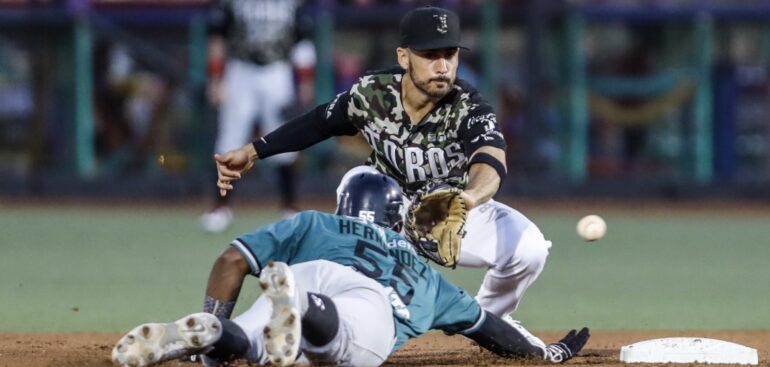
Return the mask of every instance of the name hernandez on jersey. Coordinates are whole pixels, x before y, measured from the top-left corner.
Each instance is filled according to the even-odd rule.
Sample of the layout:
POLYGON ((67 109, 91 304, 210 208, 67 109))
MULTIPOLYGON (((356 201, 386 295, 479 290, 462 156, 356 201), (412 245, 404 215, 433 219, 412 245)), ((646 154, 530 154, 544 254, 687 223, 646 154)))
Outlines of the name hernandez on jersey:
POLYGON ((439 329, 454 333, 472 328, 482 315, 481 308, 475 300, 463 290, 451 284, 419 257, 410 244, 399 234, 393 231, 360 219, 312 211, 304 211, 289 220, 283 220, 239 236, 232 244, 246 259, 254 275, 259 275, 262 265, 272 260, 294 264, 315 260, 326 260, 352 267, 362 274, 377 281, 390 293, 397 338, 394 350, 398 349, 409 339, 420 335, 431 329, 439 329))
POLYGON ((380 72, 364 76, 347 92, 339 94, 326 108, 325 116, 327 120, 347 119, 360 132, 373 150, 367 162, 380 171, 398 180, 407 195, 412 195, 431 181, 443 181, 463 189, 467 183, 468 158, 478 147, 489 146, 505 149, 506 145, 492 108, 473 87, 463 80, 457 80, 452 90, 418 124, 413 124, 403 107, 401 97, 401 82, 404 72, 400 69, 380 72))

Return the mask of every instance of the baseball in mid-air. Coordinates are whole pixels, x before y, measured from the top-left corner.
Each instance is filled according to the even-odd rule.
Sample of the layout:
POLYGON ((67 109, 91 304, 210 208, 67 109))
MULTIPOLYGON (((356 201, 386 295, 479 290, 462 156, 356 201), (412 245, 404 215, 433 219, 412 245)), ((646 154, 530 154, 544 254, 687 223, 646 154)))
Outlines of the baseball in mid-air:
POLYGON ((606 234, 607 226, 605 221, 600 216, 592 214, 593 215, 588 215, 579 220, 577 224, 577 232, 581 238, 587 241, 595 241, 601 239, 606 234))

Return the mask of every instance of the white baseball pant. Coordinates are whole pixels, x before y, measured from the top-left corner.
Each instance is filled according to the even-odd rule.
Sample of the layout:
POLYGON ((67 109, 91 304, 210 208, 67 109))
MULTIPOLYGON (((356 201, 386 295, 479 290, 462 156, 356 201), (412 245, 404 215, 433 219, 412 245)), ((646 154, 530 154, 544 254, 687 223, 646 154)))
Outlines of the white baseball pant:
MULTIPOLYGON (((221 154, 234 149, 240 148, 251 140, 253 127, 257 122, 261 123, 262 133, 264 135, 278 128, 283 122, 281 111, 294 99, 294 92, 292 68, 290 63, 281 61, 265 65, 259 65, 236 59, 231 59, 227 61, 223 78, 223 101, 219 111, 219 125, 215 148, 216 153, 221 154)), ((298 152, 289 152, 270 157, 265 161, 283 165, 290 164, 296 160, 298 152)))
MULTIPOLYGON (((303 340, 299 346, 305 357, 312 356, 321 360, 310 360, 320 364, 337 364, 355 366, 377 366, 382 364, 389 356, 395 343, 395 327, 392 309, 385 289, 377 282, 357 272, 349 267, 325 260, 316 260, 290 266, 294 275, 301 316, 307 309, 307 293, 311 292, 325 295, 333 300, 337 310, 340 323, 337 336, 324 347, 316 347, 303 340)), ((269 363, 264 349, 263 329, 267 325, 273 306, 265 295, 259 297, 252 307, 232 320, 244 330, 249 339, 250 345, 247 357, 248 361, 264 365, 269 363)))

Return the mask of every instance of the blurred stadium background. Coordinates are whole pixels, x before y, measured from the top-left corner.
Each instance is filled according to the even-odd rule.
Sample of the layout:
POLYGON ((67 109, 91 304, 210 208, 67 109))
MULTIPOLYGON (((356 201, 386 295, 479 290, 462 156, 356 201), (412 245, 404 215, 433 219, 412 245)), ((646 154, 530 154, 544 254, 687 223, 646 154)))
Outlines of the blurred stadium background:
MULTIPOLYGON (((501 189, 504 194, 535 197, 580 196, 735 197, 770 198, 770 1, 622 0, 533 1, 453 0, 440 1, 308 0, 302 10, 317 47, 314 90, 308 91, 319 104, 347 87, 365 70, 394 65, 398 20, 405 11, 416 4, 430 3, 454 8, 461 15, 470 51, 462 53, 460 76, 475 83, 495 105, 508 142, 510 177, 501 189)), ((178 199, 204 197, 213 187, 212 155, 216 115, 206 101, 206 0, 4 0, 0 1, 0 194, 16 198, 55 197, 165 198, 178 199)), ((344 169, 362 162, 368 151, 358 138, 326 141, 301 155, 303 199, 334 186, 344 169)), ((265 189, 239 189, 238 198, 272 197, 275 193, 271 169, 250 176, 246 185, 265 189)), ((295 104, 294 114, 311 107, 295 104)))
MULTIPOLYGON (((363 71, 393 65, 399 17, 416 4, 430 3, 452 8, 461 14, 470 51, 462 53, 460 76, 475 83, 495 105, 508 143, 509 175, 499 195, 532 217, 556 244, 541 280, 532 288, 518 315, 536 330, 572 327, 581 320, 599 329, 764 329, 768 328, 770 233, 770 101, 770 1, 642 0, 498 0, 399 1, 395 0, 308 0, 302 10, 317 47, 312 100, 323 103, 350 86, 363 71), (574 223, 587 212, 603 213, 610 227, 607 239, 590 246, 577 246, 574 223), (696 202, 738 199, 739 205, 711 207, 696 202), (684 198, 691 208, 669 209, 684 198), (747 202, 765 203, 746 212, 747 202)), ((149 318, 166 319, 199 308, 209 264, 234 235, 280 218, 280 211, 260 206, 277 200, 273 172, 259 165, 237 188, 236 198, 256 205, 240 207, 234 226, 224 234, 206 235, 197 226, 197 216, 208 207, 215 176, 212 157, 217 115, 206 99, 206 0, 0 0, 0 293, 6 295, 0 304, 0 331, 121 331, 149 318)), ((329 140, 302 153, 300 162, 302 209, 332 207, 333 190, 345 169, 363 162, 369 151, 360 138, 329 140)), ((456 270, 449 275, 474 294, 482 273, 477 270, 456 270)), ((312 106, 295 104, 294 114, 312 106)))

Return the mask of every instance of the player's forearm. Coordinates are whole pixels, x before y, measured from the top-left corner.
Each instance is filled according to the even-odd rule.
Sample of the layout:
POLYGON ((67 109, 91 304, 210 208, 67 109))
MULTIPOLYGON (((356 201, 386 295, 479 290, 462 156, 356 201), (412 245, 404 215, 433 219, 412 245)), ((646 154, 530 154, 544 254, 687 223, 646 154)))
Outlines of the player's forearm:
POLYGON ((208 283, 204 305, 204 311, 211 313, 219 317, 229 318, 231 314, 243 283, 244 278, 249 272, 249 265, 236 249, 232 248, 228 248, 216 261, 211 271, 208 283))
POLYGON ((303 150, 330 137, 312 124, 313 119, 309 116, 302 116, 302 117, 289 121, 269 134, 254 141, 253 144, 256 154, 262 159, 278 154, 303 150))
POLYGON ((544 349, 530 343, 524 335, 497 316, 490 313, 484 312, 484 319, 475 331, 464 333, 465 336, 475 341, 484 348, 504 357, 537 357, 542 358, 544 355, 544 349))
POLYGON ((344 122, 334 121, 326 117, 326 107, 329 104, 323 104, 308 112, 287 122, 280 127, 269 134, 254 141, 253 144, 256 153, 261 160, 276 154, 303 150, 315 144, 334 136, 341 135, 351 135, 355 133, 355 128, 350 124, 344 127, 344 122))
POLYGON ((489 200, 495 195, 499 188, 502 179, 501 174, 504 174, 505 160, 505 153, 502 149, 491 147, 480 147, 471 158, 472 164, 469 169, 469 175, 468 184, 464 191, 466 195, 466 200, 469 210, 489 200), (479 154, 487 154, 486 162, 473 163, 475 158, 479 154), (493 159, 500 163, 492 163, 498 166, 496 170, 493 165, 489 163, 489 159, 493 159))

